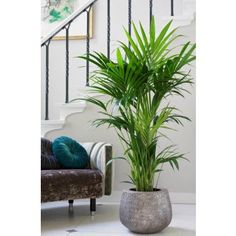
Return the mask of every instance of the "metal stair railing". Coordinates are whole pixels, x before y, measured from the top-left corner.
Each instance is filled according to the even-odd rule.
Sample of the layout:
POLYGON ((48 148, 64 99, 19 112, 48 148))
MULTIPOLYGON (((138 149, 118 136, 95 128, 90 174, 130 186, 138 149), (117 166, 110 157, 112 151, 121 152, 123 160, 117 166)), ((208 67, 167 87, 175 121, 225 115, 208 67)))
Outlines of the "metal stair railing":
MULTIPOLYGON (((46 80, 45 89, 45 120, 49 120, 49 49, 50 43, 53 37, 63 30, 65 30, 65 36, 66 34, 65 41, 66 46, 65 49, 65 67, 66 71, 65 76, 65 103, 69 103, 69 33, 70 27, 74 20, 78 18, 81 14, 86 13, 87 15, 87 23, 86 21, 87 27, 86 41, 87 45, 86 50, 86 54, 89 55, 90 51, 90 14, 91 8, 93 5, 97 0, 89 0, 81 7, 80 7, 58 25, 48 34, 44 37, 42 38, 41 43, 41 47, 45 47, 46 55, 45 62, 46 60, 45 77, 45 82, 46 80)), ((89 86, 89 63, 87 60, 86 67, 86 86, 89 86)), ((110 44, 110 42, 107 43, 110 44)))
MULTIPOLYGON (((41 47, 45 47, 45 63, 46 61, 45 70, 45 120, 49 120, 49 94, 50 96, 49 89, 50 84, 49 81, 49 77, 50 67, 49 69, 50 44, 53 37, 63 30, 65 30, 65 70, 65 103, 69 103, 70 99, 69 94, 69 33, 70 27, 74 20, 78 18, 81 14, 86 13, 87 15, 87 23, 86 21, 87 26, 86 45, 86 53, 89 57, 90 49, 90 19, 89 14, 93 5, 98 0, 88 0, 84 5, 80 7, 76 10, 69 16, 59 24, 49 33, 41 39, 41 47)), ((107 48, 107 57, 110 58, 111 46, 111 0, 105 0, 107 5, 107 48)), ((128 31, 131 35, 132 31, 132 0, 127 0, 128 2, 127 6, 128 12, 127 10, 128 18, 128 31)), ((87 59, 86 64, 86 86, 89 86, 89 72, 90 74, 89 66, 89 62, 87 59)), ((149 15, 150 23, 153 13, 153 0, 149 0, 149 15)), ((170 0, 170 15, 174 17, 174 0, 170 0)))

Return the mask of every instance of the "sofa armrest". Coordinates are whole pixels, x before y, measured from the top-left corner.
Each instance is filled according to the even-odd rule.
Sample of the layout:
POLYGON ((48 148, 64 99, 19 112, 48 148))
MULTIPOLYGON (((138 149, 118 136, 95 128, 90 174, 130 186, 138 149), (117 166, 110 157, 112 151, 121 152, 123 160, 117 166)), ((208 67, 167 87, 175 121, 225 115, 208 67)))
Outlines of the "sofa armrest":
POLYGON ((112 190, 112 163, 106 167, 106 163, 112 158, 112 145, 107 143, 97 142, 99 143, 82 143, 82 144, 85 148, 90 158, 90 165, 92 169, 98 169, 103 173, 104 177, 104 190, 103 190, 105 195, 110 195, 112 190))

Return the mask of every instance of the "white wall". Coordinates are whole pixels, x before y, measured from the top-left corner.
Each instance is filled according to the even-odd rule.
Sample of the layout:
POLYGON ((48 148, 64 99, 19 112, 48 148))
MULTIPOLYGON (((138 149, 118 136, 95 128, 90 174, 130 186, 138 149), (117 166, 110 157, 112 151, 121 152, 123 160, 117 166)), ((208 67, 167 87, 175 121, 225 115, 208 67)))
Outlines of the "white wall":
MULTIPOLYGON (((193 86, 191 90, 193 95, 186 95, 185 99, 176 97, 172 100, 174 105, 181 109, 183 113, 192 119, 192 123, 185 123, 185 127, 178 127, 179 132, 171 132, 170 136, 174 144, 178 145, 180 151, 188 154, 186 156, 191 162, 182 161, 180 165, 180 171, 173 172, 169 166, 165 166, 166 171, 161 174, 159 186, 168 188, 170 192, 181 193, 195 193, 195 90, 193 86)), ((114 152, 114 156, 119 156, 123 153, 122 148, 113 130, 103 127, 97 128, 91 127, 90 121, 99 116, 97 110, 91 105, 89 105, 84 113, 73 115, 67 118, 67 122, 63 130, 59 130, 48 133, 46 137, 53 139, 58 136, 63 135, 68 135, 82 142, 87 141, 105 141, 113 144, 114 152)), ((55 107, 51 104, 64 102, 64 84, 65 78, 64 62, 65 56, 64 47, 65 41, 57 41, 52 43, 50 51, 51 55, 50 60, 51 65, 50 74, 50 108, 51 118, 56 118, 58 114, 55 107)), ((71 98, 78 97, 77 92, 79 87, 83 87, 85 83, 85 75, 84 68, 77 68, 85 63, 73 57, 85 53, 85 45, 83 41, 71 41, 70 48, 71 57, 70 62, 70 78, 71 98)), ((94 35, 91 44, 92 50, 97 50, 106 52, 106 1, 100 0, 95 5, 93 22, 94 26, 94 35)), ((127 0, 112 0, 112 42, 113 48, 117 45, 116 40, 126 40, 122 31, 122 25, 127 25, 127 13, 122 9, 126 9, 127 0)), ((120 182, 127 179, 128 168, 125 162, 117 161, 115 165, 115 171, 114 190, 121 190, 129 186, 120 182)), ((148 27, 148 4, 144 7, 143 1, 136 1, 134 5, 134 10, 137 14, 134 16, 134 20, 140 19, 148 27)), ((195 23, 180 29, 180 33, 187 35, 187 39, 195 42, 195 23)), ((161 14, 164 10, 160 11, 162 1, 159 1, 159 9, 157 6, 157 1, 155 1, 154 12, 161 14)), ((166 5, 162 5, 162 9, 167 9, 166 5)), ((192 68, 194 77, 195 77, 195 69, 192 68)), ((42 73, 44 73, 44 68, 42 65, 42 73)), ((162 148, 166 141, 161 144, 162 148)), ((43 51, 42 58, 45 55, 43 51)), ((42 101, 45 99, 42 95, 42 101)), ((177 14, 181 14, 180 10, 177 14)), ((42 80, 42 88, 44 87, 42 80)))

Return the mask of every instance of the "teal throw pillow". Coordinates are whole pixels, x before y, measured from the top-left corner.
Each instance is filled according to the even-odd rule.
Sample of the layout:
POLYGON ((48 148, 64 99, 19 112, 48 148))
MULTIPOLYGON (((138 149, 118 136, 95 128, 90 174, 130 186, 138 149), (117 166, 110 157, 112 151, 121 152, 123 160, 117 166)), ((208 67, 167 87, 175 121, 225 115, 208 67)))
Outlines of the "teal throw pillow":
POLYGON ((60 164, 65 168, 76 168, 80 169, 85 168, 88 166, 89 161, 89 157, 86 151, 79 143, 74 140, 70 138, 65 136, 62 136, 56 139, 55 139, 52 145, 52 147, 53 153, 60 164))

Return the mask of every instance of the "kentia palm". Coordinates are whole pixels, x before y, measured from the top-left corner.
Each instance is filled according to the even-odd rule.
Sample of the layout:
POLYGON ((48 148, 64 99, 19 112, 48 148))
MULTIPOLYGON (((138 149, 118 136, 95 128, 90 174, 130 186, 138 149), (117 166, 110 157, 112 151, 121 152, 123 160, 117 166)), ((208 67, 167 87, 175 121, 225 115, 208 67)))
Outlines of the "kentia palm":
POLYGON ((169 122, 175 122, 182 125, 182 119, 190 120, 182 115, 177 114, 177 108, 167 105, 162 108, 159 107, 168 96, 176 95, 183 96, 183 93, 188 91, 184 85, 193 83, 189 71, 184 67, 196 59, 193 54, 195 50, 195 45, 188 42, 172 51, 172 45, 181 35, 176 34, 176 29, 170 30, 171 21, 164 27, 158 36, 156 36, 155 21, 153 17, 150 29, 149 35, 146 34, 142 25, 140 24, 140 32, 133 23, 134 38, 125 30, 126 35, 130 45, 120 42, 120 46, 116 51, 116 60, 110 59, 101 53, 95 52, 87 56, 82 57, 98 67, 91 78, 92 83, 90 88, 97 93, 107 95, 108 101, 105 102, 96 98, 86 98, 87 101, 94 104, 100 108, 104 118, 97 119, 93 122, 98 126, 106 124, 115 128, 120 139, 125 149, 123 159, 127 160, 130 166, 131 172, 129 177, 132 184, 134 184, 136 191, 146 192, 150 192, 155 190, 154 176, 161 171, 163 163, 169 163, 173 169, 179 169, 178 160, 184 159, 184 155, 175 151, 174 146, 169 146, 160 151, 156 149, 158 140, 163 134, 161 130, 170 129, 169 122), (114 107, 116 107, 117 112, 114 112, 114 107))

